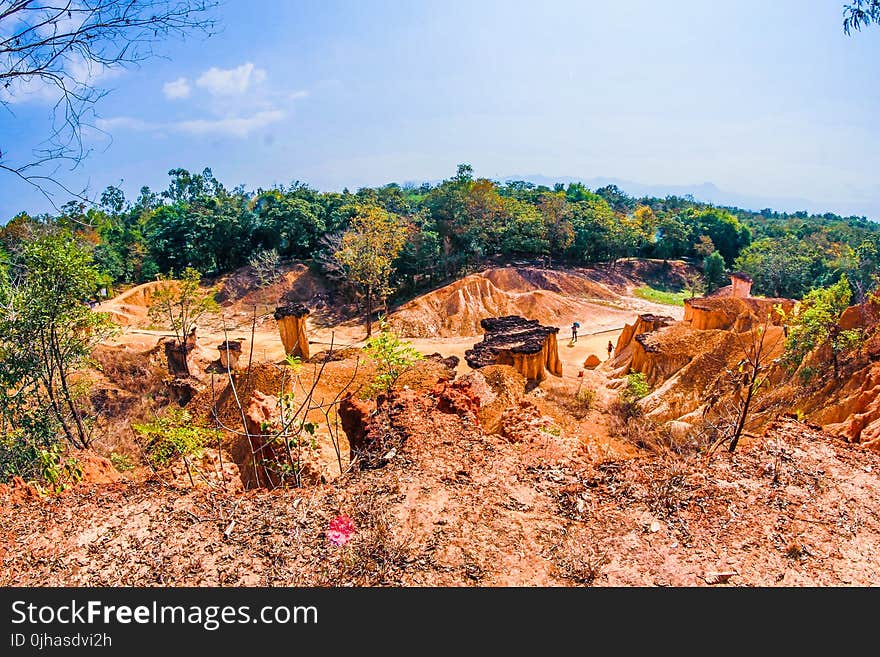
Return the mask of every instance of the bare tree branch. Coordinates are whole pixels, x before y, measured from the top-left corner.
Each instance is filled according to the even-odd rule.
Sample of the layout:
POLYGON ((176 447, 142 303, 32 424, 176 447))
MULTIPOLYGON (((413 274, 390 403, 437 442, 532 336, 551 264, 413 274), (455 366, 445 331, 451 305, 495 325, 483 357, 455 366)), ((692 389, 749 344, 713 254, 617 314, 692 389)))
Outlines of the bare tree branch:
POLYGON ((42 98, 54 101, 52 125, 47 136, 26 153, 13 151, 8 144, 0 143, 0 170, 11 173, 38 190, 57 208, 53 198, 59 192, 87 202, 87 188, 76 193, 60 182, 57 175, 60 165, 67 165, 73 171, 90 153, 83 141, 83 127, 93 127, 94 105, 108 92, 98 85, 101 76, 112 70, 134 66, 155 56, 153 45, 167 38, 182 38, 192 33, 213 34, 217 24, 210 14, 219 2, 209 0, 0 0, 0 107, 6 110, 0 123, 0 134, 11 136, 16 118, 14 106, 38 93, 42 98))

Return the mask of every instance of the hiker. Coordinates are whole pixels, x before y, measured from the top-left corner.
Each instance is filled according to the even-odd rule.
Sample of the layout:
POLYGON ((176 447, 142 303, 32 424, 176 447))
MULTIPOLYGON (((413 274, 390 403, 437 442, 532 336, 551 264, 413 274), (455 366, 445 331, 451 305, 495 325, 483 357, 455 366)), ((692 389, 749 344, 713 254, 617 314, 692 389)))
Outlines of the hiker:
POLYGON ((608 357, 609 360, 612 356, 612 355, 614 348, 612 342, 609 340, 607 347, 608 357))
POLYGON ((580 326, 579 322, 574 322, 571 327, 572 336, 571 340, 573 344, 577 342, 577 331, 580 326))

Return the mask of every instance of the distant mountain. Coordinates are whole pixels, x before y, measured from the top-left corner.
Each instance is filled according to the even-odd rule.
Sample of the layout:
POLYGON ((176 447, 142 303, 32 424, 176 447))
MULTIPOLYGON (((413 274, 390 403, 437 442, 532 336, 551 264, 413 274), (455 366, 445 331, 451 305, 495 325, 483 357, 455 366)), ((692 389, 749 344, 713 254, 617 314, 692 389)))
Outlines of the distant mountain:
MULTIPOLYGON (((691 195, 695 200, 725 206, 733 206, 744 209, 758 211, 768 208, 778 211, 794 212, 803 210, 811 213, 820 214, 832 212, 846 216, 864 216, 866 212, 865 203, 819 202, 801 198, 771 197, 752 196, 720 189, 713 183, 709 182, 687 185, 648 185, 623 179, 600 177, 590 178, 570 177, 564 176, 554 177, 540 174, 506 176, 500 179, 504 182, 521 180, 551 187, 556 183, 581 183, 592 190, 609 185, 615 185, 628 194, 635 197, 648 196, 662 198, 669 196, 683 196, 691 195)), ((880 218, 880 198, 876 203, 867 208, 870 218, 875 219, 880 218)))

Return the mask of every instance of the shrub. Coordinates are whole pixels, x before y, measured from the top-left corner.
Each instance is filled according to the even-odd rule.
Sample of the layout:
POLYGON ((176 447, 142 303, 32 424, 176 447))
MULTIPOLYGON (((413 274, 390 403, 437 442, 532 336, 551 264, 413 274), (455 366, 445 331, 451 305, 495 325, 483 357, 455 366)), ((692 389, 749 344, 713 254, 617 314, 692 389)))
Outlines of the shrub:
POLYGON ((110 460, 115 469, 120 472, 125 472, 133 470, 135 466, 131 461, 130 457, 126 455, 113 452, 110 456, 110 460))
POLYGON ((650 388, 645 378, 644 374, 640 372, 631 371, 627 376, 627 381, 626 386, 622 394, 622 400, 627 403, 632 404, 649 394, 650 388))
POLYGON ((190 413, 184 409, 169 408, 166 414, 149 423, 132 425, 135 432, 145 440, 144 451, 152 464, 158 466, 167 466, 172 459, 200 455, 203 447, 210 441, 219 439, 220 431, 193 425, 190 413))
POLYGON ((373 394, 390 391, 399 377, 424 357, 408 342, 402 341, 389 328, 383 317, 380 321, 380 333, 366 342, 364 350, 371 359, 376 363, 377 372, 369 391, 373 394))
POLYGON ((584 412, 590 411, 595 401, 596 393, 593 389, 581 389, 576 392, 575 398, 576 406, 584 412))
POLYGON ((254 270, 261 287, 267 287, 279 279, 281 275, 279 268, 280 260, 278 252, 274 249, 257 251, 247 262, 254 270))

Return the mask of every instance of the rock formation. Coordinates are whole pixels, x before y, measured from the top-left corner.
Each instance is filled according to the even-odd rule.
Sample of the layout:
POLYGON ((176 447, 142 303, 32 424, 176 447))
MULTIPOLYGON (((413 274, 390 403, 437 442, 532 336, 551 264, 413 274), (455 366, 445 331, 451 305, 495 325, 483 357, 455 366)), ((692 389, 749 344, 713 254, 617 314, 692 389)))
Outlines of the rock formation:
POLYGON ((747 331, 757 323, 761 323, 769 316, 771 325, 781 325, 783 317, 775 307, 780 305, 787 314, 793 309, 795 301, 789 299, 777 298, 748 298, 711 296, 686 299, 684 321, 696 330, 722 329, 726 330, 747 331))
POLYGON ((710 297, 724 297, 747 298, 751 298, 751 289, 753 281, 750 275, 743 272, 735 272, 730 275, 731 284, 719 288, 707 296, 710 297))
POLYGON ((203 391, 204 387, 195 377, 183 375, 184 376, 169 376, 164 381, 170 399, 182 407, 187 405, 193 398, 203 391))
POLYGON ((255 390, 252 395, 245 414, 246 425, 249 436, 239 436, 233 451, 233 455, 238 465, 244 487, 248 489, 261 487, 274 488, 280 485, 313 484, 320 482, 320 473, 310 447, 304 445, 297 451, 293 451, 290 457, 284 447, 284 441, 278 437, 281 432, 280 421, 280 410, 277 398, 255 390), (285 465, 292 465, 294 472, 284 477, 281 473, 285 465), (295 463, 289 463, 292 457, 295 463))
POLYGON ((223 371, 232 370, 236 370, 242 351, 242 347, 241 340, 234 340, 230 341, 226 340, 217 347, 220 353, 220 365, 223 371))
POLYGON ((590 354, 585 360, 582 366, 587 369, 594 369, 600 365, 601 361, 598 356, 594 354, 590 354))
POLYGON ((637 317, 636 321, 632 324, 626 324, 618 339, 614 354, 615 364, 618 359, 630 356, 634 339, 638 335, 655 331, 665 326, 672 324, 675 320, 667 316, 659 316, 651 314, 642 314, 637 317))
POLYGON ((562 366, 558 355, 557 338, 558 328, 540 325, 537 320, 530 320, 514 315, 483 319, 480 323, 485 332, 483 340, 465 352, 465 358, 469 366, 476 369, 490 365, 511 365, 529 381, 538 382, 545 380, 547 371, 558 377, 562 377, 562 366))
POLYGON ((502 418, 506 410, 518 406, 523 399, 525 391, 526 379, 515 369, 508 365, 490 365, 470 373, 461 379, 470 386, 470 393, 477 398, 479 405, 477 412, 479 423, 485 433, 490 434, 500 433, 502 426, 502 418))
POLYGON ((309 314, 309 310, 305 305, 297 303, 287 303, 276 308, 274 316, 278 324, 281 339, 287 355, 300 357, 304 361, 309 360, 309 345, 305 330, 306 319, 309 314))

